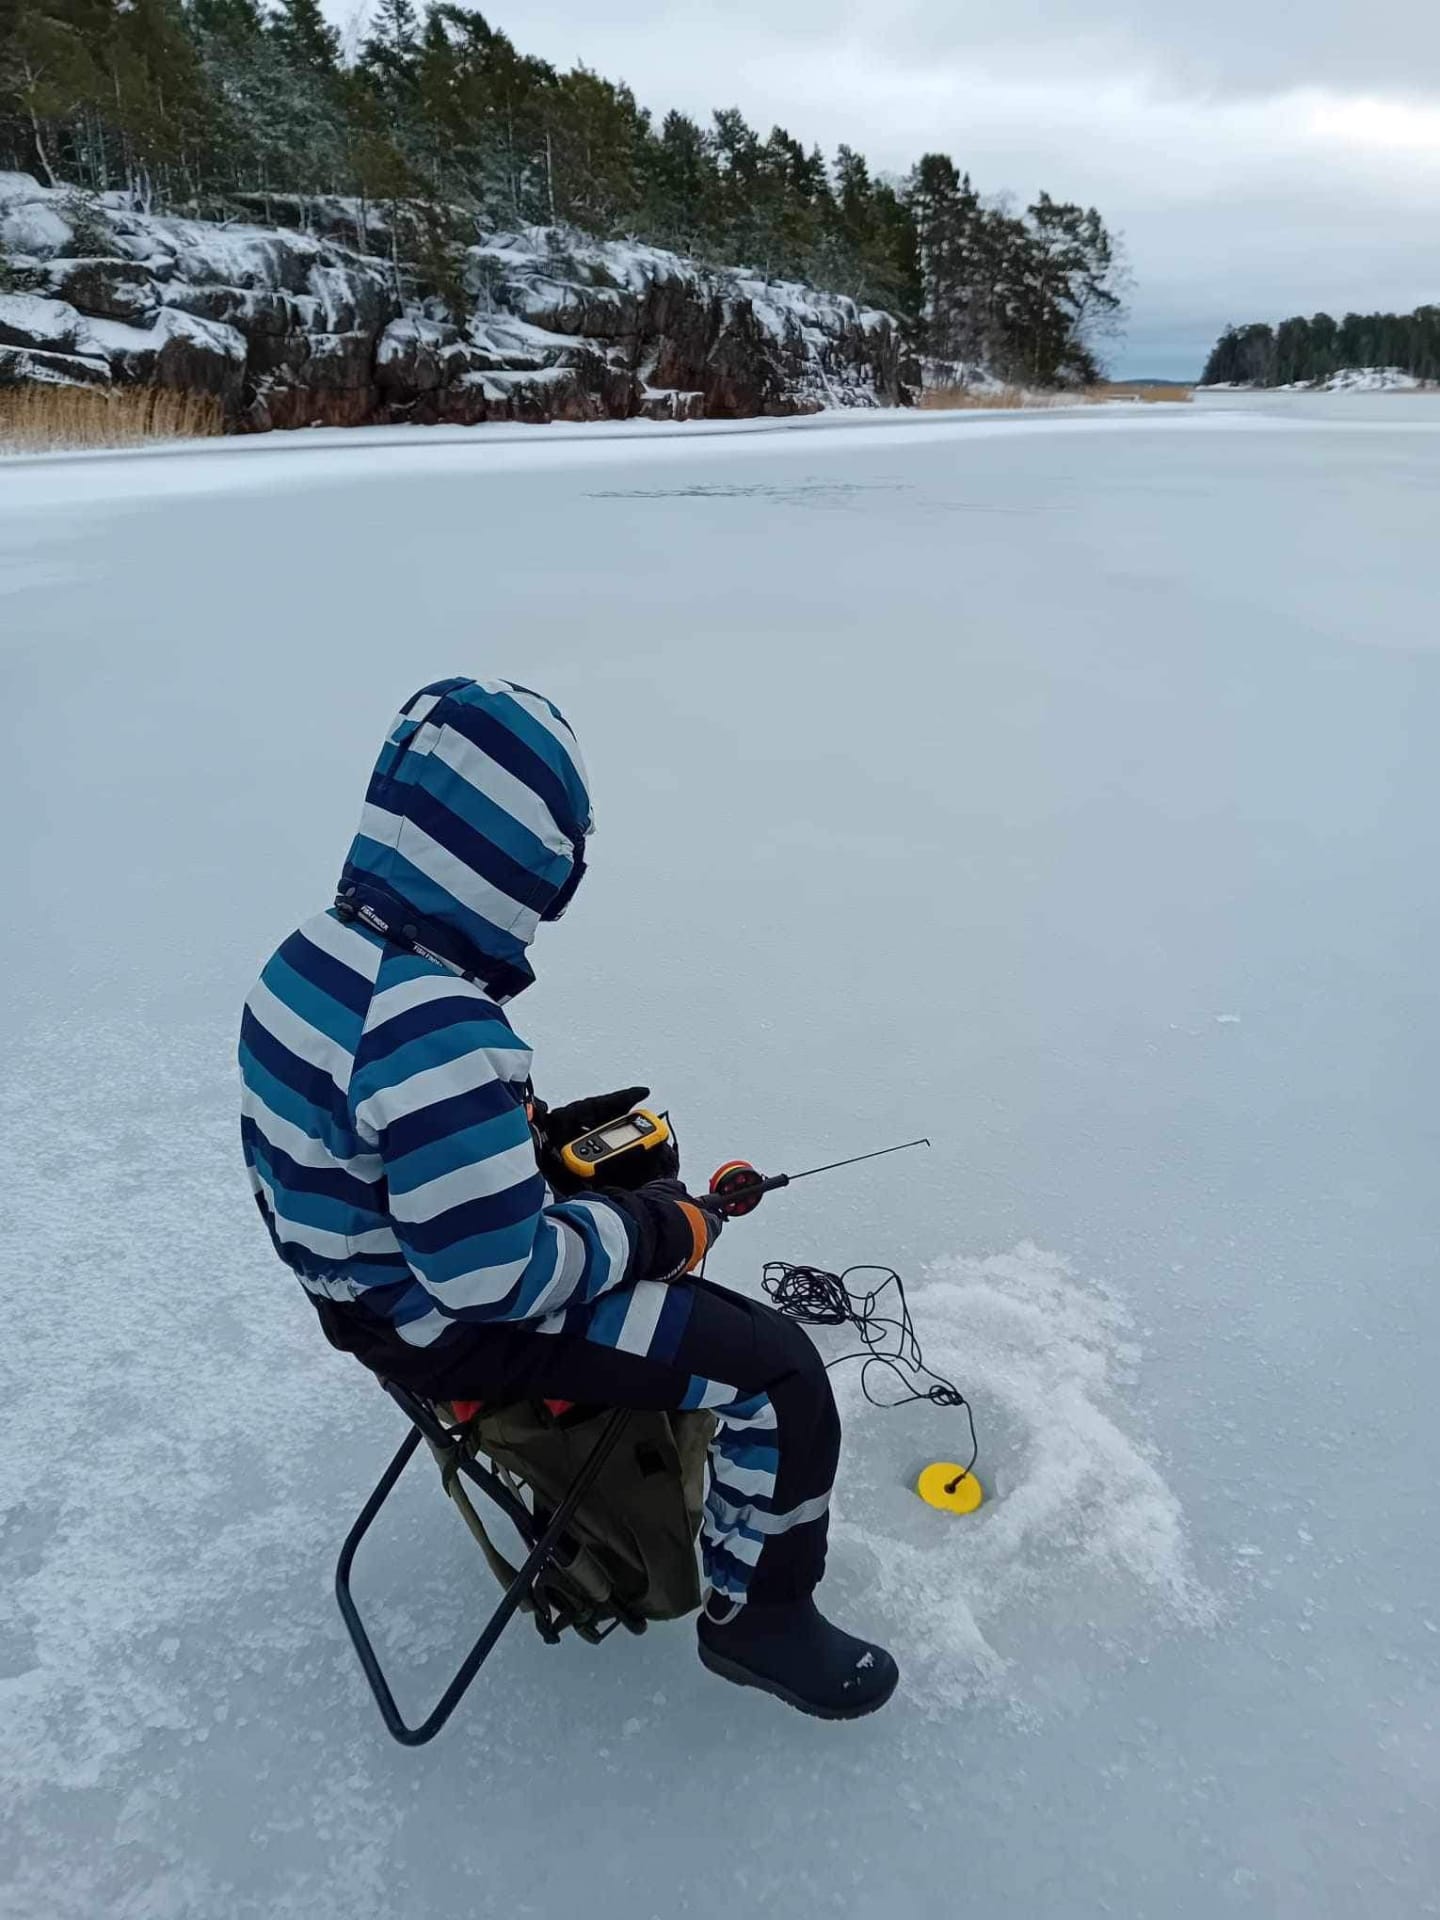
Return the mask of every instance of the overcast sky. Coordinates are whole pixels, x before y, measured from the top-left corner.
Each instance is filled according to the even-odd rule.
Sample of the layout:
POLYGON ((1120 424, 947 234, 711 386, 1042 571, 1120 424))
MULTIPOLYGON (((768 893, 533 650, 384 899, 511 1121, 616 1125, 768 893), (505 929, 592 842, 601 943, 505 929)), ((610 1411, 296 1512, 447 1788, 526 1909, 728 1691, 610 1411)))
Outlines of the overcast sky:
MULTIPOLYGON (((1440 298, 1440 0, 1070 0, 869 0, 501 0, 480 9, 524 50, 566 67, 580 61, 631 86, 644 106, 705 114, 735 104, 764 133, 777 121, 806 144, 850 142, 882 170, 904 171, 923 150, 947 150, 983 190, 1031 198, 1038 189, 1096 205, 1125 240, 1134 277, 1128 335, 1111 353, 1118 373, 1193 375, 1223 323, 1319 309, 1406 309, 1440 298)), ((354 0, 329 0, 336 19, 354 17, 354 0)))

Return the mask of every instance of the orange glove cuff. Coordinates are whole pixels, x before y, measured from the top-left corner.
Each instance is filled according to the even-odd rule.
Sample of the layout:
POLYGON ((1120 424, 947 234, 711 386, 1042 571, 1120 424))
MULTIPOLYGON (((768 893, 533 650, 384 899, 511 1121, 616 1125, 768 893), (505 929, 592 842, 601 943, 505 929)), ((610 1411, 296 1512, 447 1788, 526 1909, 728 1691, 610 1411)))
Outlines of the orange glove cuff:
POLYGON ((689 1201, 679 1203, 680 1209, 690 1227, 694 1244, 692 1254, 684 1269, 686 1273, 694 1272, 704 1260, 710 1244, 710 1230, 708 1220, 704 1210, 689 1201))

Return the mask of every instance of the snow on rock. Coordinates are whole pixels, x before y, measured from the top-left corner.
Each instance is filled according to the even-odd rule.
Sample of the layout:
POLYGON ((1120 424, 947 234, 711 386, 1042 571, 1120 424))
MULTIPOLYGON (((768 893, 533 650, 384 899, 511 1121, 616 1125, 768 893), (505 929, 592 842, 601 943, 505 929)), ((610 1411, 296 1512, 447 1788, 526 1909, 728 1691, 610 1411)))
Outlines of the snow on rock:
POLYGON ((52 261, 49 268, 50 284, 60 299, 83 313, 148 325, 161 304, 161 292, 146 264, 123 258, 109 259, 99 258, 52 261))
POLYGON ((0 387, 13 384, 66 385, 108 385, 111 380, 111 365, 106 359, 51 351, 45 349, 0 345, 0 387))
POLYGON ((118 194, 85 204, 87 239, 103 236, 103 253, 77 255, 75 195, 42 187, 27 175, 0 176, 0 237, 12 272, 68 310, 83 352, 96 347, 114 378, 217 394, 238 423, 257 427, 317 423, 352 424, 373 416, 377 399, 373 363, 376 338, 400 307, 389 263, 354 255, 319 237, 247 224, 205 222, 136 212, 118 194))
POLYGON ((446 386, 488 365, 486 356, 463 338, 458 329, 447 323, 411 316, 391 321, 380 338, 376 351, 376 377, 382 387, 397 392, 427 393, 446 386))
POLYGON ((1419 389, 1424 383, 1412 375, 1396 367, 1343 368, 1322 381, 1313 383, 1312 390, 1339 392, 1409 391, 1419 389))
POLYGON ((62 252, 72 241, 72 227, 61 211, 63 196, 58 193, 42 191, 30 175, 0 171, 0 257, 27 256, 44 257, 62 252))
POLYGON ((0 345, 26 347, 65 352, 75 350, 78 341, 88 330, 85 323, 72 307, 62 301, 25 293, 0 294, 0 345))
POLYGON ((94 319, 89 322, 89 336, 108 359, 116 377, 137 383, 214 395, 230 404, 238 400, 246 363, 246 342, 237 330, 176 309, 163 308, 147 328, 115 320, 94 319))
POLYGON ((0 384, 19 383, 89 385, 109 383, 111 365, 94 337, 90 323, 64 302, 26 293, 0 294, 0 384))
MULTIPOLYGON (((903 403, 909 376, 893 319, 850 300, 742 270, 708 267, 658 248, 592 239, 554 226, 491 236, 468 249, 463 270, 472 310, 450 318, 393 263, 404 251, 378 211, 347 200, 245 195, 241 204, 267 223, 207 222, 138 212, 118 194, 80 203, 73 191, 44 188, 26 174, 0 174, 0 247, 35 307, 0 344, 53 355, 92 351, 118 380, 152 381, 220 394, 237 424, 254 428, 396 420, 471 423, 481 420, 736 417, 903 403)), ((27 377, 14 357, 4 377, 27 377)))
POLYGON ((608 343, 611 357, 633 372, 648 360, 645 383, 652 389, 703 394, 705 413, 717 417, 813 411, 829 406, 896 404, 905 398, 900 346, 894 320, 847 298, 736 269, 708 268, 666 250, 630 243, 603 243, 556 228, 537 228, 495 238, 471 251, 476 277, 498 307, 572 343, 608 343))
POLYGON ((1254 384, 1222 382, 1201 386, 1196 391, 1211 392, 1275 391, 1292 393, 1337 392, 1369 393, 1387 391, 1417 391, 1433 385, 1397 367, 1346 367, 1317 380, 1285 383, 1270 389, 1257 388, 1254 384))

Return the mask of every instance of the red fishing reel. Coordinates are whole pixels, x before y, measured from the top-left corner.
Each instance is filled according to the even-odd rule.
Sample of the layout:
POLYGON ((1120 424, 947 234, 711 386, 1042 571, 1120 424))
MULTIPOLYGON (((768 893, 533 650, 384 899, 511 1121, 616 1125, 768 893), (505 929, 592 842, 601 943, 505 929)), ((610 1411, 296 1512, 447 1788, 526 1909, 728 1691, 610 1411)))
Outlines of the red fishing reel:
POLYGON ((719 1210, 729 1217, 741 1217, 754 1211, 770 1185, 752 1164, 743 1160, 733 1160, 722 1164, 712 1175, 709 1184, 709 1194, 722 1203, 719 1210))

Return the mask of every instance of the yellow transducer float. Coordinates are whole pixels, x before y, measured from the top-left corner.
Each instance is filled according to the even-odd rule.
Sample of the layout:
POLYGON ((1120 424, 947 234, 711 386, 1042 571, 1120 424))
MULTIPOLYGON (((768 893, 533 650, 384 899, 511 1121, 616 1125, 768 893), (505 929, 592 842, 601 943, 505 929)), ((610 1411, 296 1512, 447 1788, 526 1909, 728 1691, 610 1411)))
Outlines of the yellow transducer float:
POLYGON ((920 1498, 928 1505, 938 1510, 958 1514, 972 1513, 982 1505, 984 1497, 983 1489, 974 1471, 952 1462, 935 1462, 925 1467, 919 1477, 916 1490, 920 1498))

